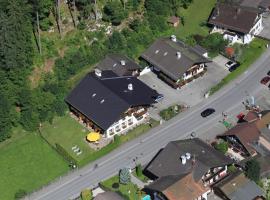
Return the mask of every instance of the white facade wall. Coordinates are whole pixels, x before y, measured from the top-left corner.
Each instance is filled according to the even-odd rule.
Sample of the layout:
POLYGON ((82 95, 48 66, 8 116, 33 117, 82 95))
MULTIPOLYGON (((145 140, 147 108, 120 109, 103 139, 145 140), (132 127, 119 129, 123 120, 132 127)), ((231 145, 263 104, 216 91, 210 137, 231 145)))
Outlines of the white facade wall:
MULTIPOLYGON (((107 138, 111 138, 115 136, 116 135, 120 135, 127 132, 129 130, 135 127, 144 122, 144 119, 148 117, 149 116, 148 112, 144 114, 140 120, 136 120, 138 119, 132 114, 131 116, 126 116, 126 117, 121 119, 117 122, 116 122, 108 128, 105 132, 105 134, 107 138), (129 125, 130 122, 132 122, 133 123, 129 125), (118 130, 120 131, 117 131, 118 130)), ((140 112, 140 110, 136 111, 139 112, 140 112)))
POLYGON ((205 65, 206 64, 200 64, 200 68, 196 70, 198 71, 196 71, 197 73, 193 75, 191 74, 193 73, 187 74, 189 75, 184 74, 182 78, 184 79, 182 80, 187 80, 200 73, 204 71, 205 65))
POLYGON ((257 17, 259 18, 255 25, 250 29, 249 33, 244 35, 244 36, 239 35, 233 36, 226 34, 223 33, 227 30, 225 29, 220 27, 214 26, 211 32, 211 33, 215 33, 217 32, 221 34, 225 34, 223 36, 223 38, 229 40, 231 44, 238 42, 239 43, 247 44, 251 42, 253 40, 254 36, 259 34, 263 29, 262 21, 262 17, 261 15, 257 17))

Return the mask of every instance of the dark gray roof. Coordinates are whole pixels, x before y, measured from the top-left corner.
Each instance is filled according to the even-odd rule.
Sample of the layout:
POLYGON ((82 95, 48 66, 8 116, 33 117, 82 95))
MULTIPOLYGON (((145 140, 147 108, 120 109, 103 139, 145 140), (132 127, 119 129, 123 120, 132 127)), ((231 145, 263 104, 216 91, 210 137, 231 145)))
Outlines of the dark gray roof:
POLYGON ((258 14, 258 10, 256 9, 249 8, 227 4, 217 4, 210 17, 208 23, 214 25, 228 29, 234 31, 244 33, 249 33, 251 29, 257 21, 256 21, 258 14))
POLYGON ((101 193, 97 195, 94 199, 95 200, 124 200, 120 195, 115 192, 108 191, 108 192, 101 193))
POLYGON ((174 175, 181 175, 193 172, 193 177, 195 181, 197 181, 202 178, 203 175, 210 169, 215 167, 227 165, 233 163, 233 161, 222 154, 210 146, 199 139, 195 138, 196 139, 189 139, 185 140, 173 141, 167 144, 163 150, 149 163, 145 170, 149 172, 158 178, 165 176, 174 175), (191 159, 187 160, 186 164, 182 164, 180 159, 181 155, 185 155, 187 153, 191 153, 191 159), (196 162, 192 162, 193 159, 196 162))
POLYGON ((208 52, 207 51, 207 50, 203 48, 203 47, 199 45, 194 45, 196 46, 192 47, 193 50, 199 54, 202 55, 208 52))
POLYGON ((168 38, 162 38, 155 41, 141 56, 144 59, 152 65, 159 69, 173 80, 177 80, 182 77, 183 74, 191 67, 195 64, 210 62, 209 60, 204 57, 192 48, 186 45, 180 41, 175 42, 168 38), (177 52, 181 52, 181 56, 179 59, 177 56, 177 52))
POLYGON ((254 8, 270 9, 269 8, 270 4, 270 0, 242 0, 240 4, 242 6, 254 8))
POLYGON ((253 181, 252 181, 245 177, 245 176, 242 172, 238 172, 224 179, 215 186, 215 187, 220 189, 223 193, 225 195, 231 200, 253 200, 257 197, 260 197, 264 196, 264 193, 260 187, 253 181))
POLYGON ((140 69, 140 66, 136 63, 127 57, 123 55, 117 54, 109 54, 95 67, 101 70, 111 70, 119 76, 121 76, 132 75, 132 71, 140 69), (124 61, 125 65, 123 65, 122 66, 121 61, 124 61))
POLYGON ((262 0, 259 4, 259 8, 268 9, 270 9, 270 0, 262 0))
POLYGON ((153 90, 141 81, 134 77, 119 77, 111 71, 102 71, 102 77, 97 77, 94 72, 87 74, 81 81, 70 93, 66 98, 66 102, 83 114, 98 125, 101 129, 105 130, 111 126, 115 122, 119 120, 124 112, 128 110, 128 108, 143 105, 147 106, 154 103, 154 98, 159 94, 154 90, 153 90), (133 90, 128 90, 128 84, 132 84, 133 90))

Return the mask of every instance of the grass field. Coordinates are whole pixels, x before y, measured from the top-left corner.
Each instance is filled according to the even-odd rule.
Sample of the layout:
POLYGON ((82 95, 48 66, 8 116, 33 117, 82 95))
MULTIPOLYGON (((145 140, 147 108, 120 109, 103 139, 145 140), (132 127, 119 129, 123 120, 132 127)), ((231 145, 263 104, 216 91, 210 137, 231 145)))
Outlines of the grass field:
POLYGON ((125 197, 125 199, 132 200, 137 200, 141 199, 141 195, 137 186, 130 182, 129 184, 125 185, 119 183, 119 176, 113 176, 113 177, 107 180, 102 182, 101 185, 103 186, 107 189, 114 191, 121 194, 121 195, 125 197), (112 186, 113 183, 117 183, 119 184, 119 188, 115 189, 112 186))
POLYGON ((184 26, 181 24, 175 29, 175 33, 174 34, 179 38, 183 39, 188 36, 191 35, 195 34, 206 35, 208 34, 209 30, 205 25, 207 21, 212 9, 214 6, 216 2, 216 0, 193 0, 193 3, 186 10, 184 9, 181 10, 180 13, 184 18, 185 21, 184 26))
POLYGON ((16 192, 21 189, 30 192, 37 189, 55 179, 69 170, 68 165, 56 152, 35 133, 22 133, 20 137, 13 137, 11 142, 8 141, 1 144, 0 148, 1 152, 0 157, 0 167, 1 171, 0 176, 0 200, 13 200, 16 192))
POLYGON ((239 61, 241 65, 234 71, 229 74, 217 84, 217 85, 210 89, 210 94, 214 94, 216 92, 228 83, 236 78, 240 75, 245 71, 247 70, 250 65, 258 59, 265 50, 266 48, 267 41, 260 39, 255 38, 248 46, 243 46, 241 55, 238 60, 239 61))
MULTIPOLYGON (((148 131, 151 127, 147 124, 143 124, 137 127, 132 130, 127 134, 120 137, 119 143, 112 143, 98 151, 95 151, 89 147, 88 143, 85 140, 85 138, 88 133, 88 131, 74 119, 67 115, 63 117, 59 117, 54 120, 53 124, 45 124, 42 129, 42 134, 53 146, 56 143, 60 144, 78 163, 80 167, 101 157, 116 148, 123 143, 128 141, 148 131), (83 153, 81 155, 77 156, 71 149, 75 144, 80 148, 83 153)), ((152 121, 152 125, 155 126, 158 124, 156 121, 152 121)))

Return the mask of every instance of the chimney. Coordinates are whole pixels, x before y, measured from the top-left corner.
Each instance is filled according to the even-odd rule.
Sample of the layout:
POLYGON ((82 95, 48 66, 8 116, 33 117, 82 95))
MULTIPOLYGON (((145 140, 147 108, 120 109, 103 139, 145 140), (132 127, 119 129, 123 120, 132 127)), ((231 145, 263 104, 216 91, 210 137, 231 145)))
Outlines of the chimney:
POLYGON ((191 157, 191 155, 188 151, 185 155, 185 156, 188 161, 191 157))
POLYGON ((181 158, 181 162, 184 166, 186 163, 186 159, 185 155, 182 155, 181 158))
POLYGON ((123 67, 126 63, 125 60, 121 60, 120 62, 123 67))
POLYGON ((177 55, 177 59, 180 59, 181 57, 181 52, 177 52, 176 55, 177 55))
POLYGON ((128 85, 128 90, 131 91, 133 90, 133 84, 131 83, 129 84, 128 85))
POLYGON ((99 77, 103 76, 102 75, 102 71, 101 70, 96 68, 95 71, 95 75, 99 77))
POLYGON ((177 42, 176 36, 175 35, 171 35, 171 39, 173 42, 177 42))

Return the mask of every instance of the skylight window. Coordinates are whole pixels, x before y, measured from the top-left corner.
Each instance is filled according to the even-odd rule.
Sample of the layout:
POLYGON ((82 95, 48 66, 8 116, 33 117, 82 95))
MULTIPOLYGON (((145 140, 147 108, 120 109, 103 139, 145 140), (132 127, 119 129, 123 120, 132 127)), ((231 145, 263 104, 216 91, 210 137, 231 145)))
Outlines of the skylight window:
POLYGON ((93 93, 92 96, 93 99, 96 95, 96 93, 93 93))
POLYGON ((117 63, 115 63, 114 62, 113 67, 116 67, 117 63))
POLYGON ((164 55, 165 56, 169 53, 167 52, 165 52, 164 55))
POLYGON ((103 98, 100 102, 100 104, 104 103, 105 100, 103 98))
POLYGON ((159 50, 157 50, 156 49, 155 54, 158 54, 159 52, 159 50))

